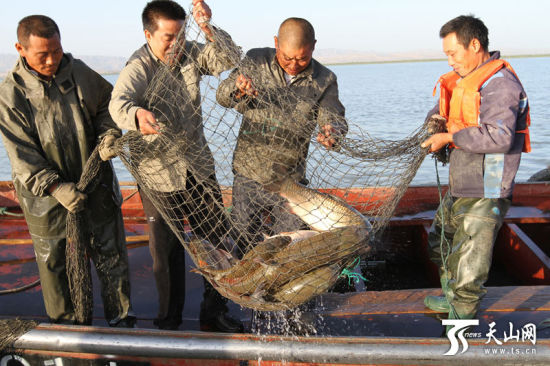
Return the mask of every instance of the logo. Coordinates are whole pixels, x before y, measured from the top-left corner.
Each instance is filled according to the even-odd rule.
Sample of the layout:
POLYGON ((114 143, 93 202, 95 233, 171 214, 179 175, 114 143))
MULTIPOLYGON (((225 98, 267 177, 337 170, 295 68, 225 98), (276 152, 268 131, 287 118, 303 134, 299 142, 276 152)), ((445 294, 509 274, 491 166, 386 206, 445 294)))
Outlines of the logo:
MULTIPOLYGON (((515 328, 513 324, 509 321, 509 331, 504 330, 502 341, 496 336, 497 332, 495 321, 488 324, 489 328, 485 335, 487 338, 486 345, 493 343, 501 348, 485 348, 485 354, 502 354, 519 355, 536 354, 536 348, 517 347, 518 342, 536 345, 536 325, 532 323, 528 323, 519 329, 515 328), (515 343, 508 345, 504 344, 512 340, 515 343)), ((466 337, 473 338, 477 338, 482 337, 482 333, 476 332, 464 333, 470 327, 479 325, 479 319, 462 320, 458 319, 447 319, 442 321, 442 325, 447 326, 453 326, 446 332, 451 345, 450 349, 443 355, 456 355, 459 350, 460 346, 458 341, 460 340, 462 347, 461 353, 465 353, 469 347, 466 337)))
POLYGON ((462 353, 466 352, 469 346, 464 334, 468 327, 473 326, 479 326, 479 319, 469 319, 465 320, 461 319, 445 319, 441 321, 444 326, 449 325, 454 326, 447 331, 447 336, 451 344, 450 349, 443 355, 456 355, 459 349, 459 345, 458 340, 460 340, 462 347, 462 353))

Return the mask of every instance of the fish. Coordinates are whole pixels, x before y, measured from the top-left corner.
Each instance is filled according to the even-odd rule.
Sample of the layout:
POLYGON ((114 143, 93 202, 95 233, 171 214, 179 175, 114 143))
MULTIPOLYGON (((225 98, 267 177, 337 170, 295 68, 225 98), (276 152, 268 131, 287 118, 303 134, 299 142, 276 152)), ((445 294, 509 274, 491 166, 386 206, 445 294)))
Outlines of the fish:
POLYGON ((291 308, 291 307, 281 302, 274 301, 271 299, 264 297, 264 291, 258 291, 250 295, 246 295, 238 293, 232 290, 232 288, 224 286, 219 286, 215 281, 211 281, 213 287, 223 296, 231 300, 236 303, 246 307, 261 311, 274 311, 287 310, 291 308))
MULTIPOLYGON (((225 271, 222 276, 216 275, 212 278, 221 286, 229 286, 233 291, 243 294, 249 294, 264 288, 268 294, 276 291, 282 285, 318 267, 344 258, 361 250, 368 249, 362 241, 366 234, 362 228, 356 227, 344 227, 321 233, 314 231, 302 231, 293 236, 297 238, 305 238, 294 242, 275 252, 269 252, 270 256, 263 256, 260 260, 260 255, 256 254, 255 261, 251 258, 245 264, 239 263, 229 271, 225 271), (238 272, 242 276, 235 276, 238 272)), ((276 239, 286 238, 286 242, 290 242, 290 236, 283 236, 268 239, 267 244, 276 239)), ((259 249, 256 253, 263 253, 259 249)), ((262 243, 264 247, 267 243, 262 243)))
POLYGON ((324 232, 297 242, 286 247, 275 255, 267 264, 278 269, 273 274, 274 278, 269 277, 269 273, 264 280, 266 288, 276 288, 293 279, 301 276, 305 273, 324 265, 335 262, 352 255, 361 255, 369 251, 370 249, 366 242, 368 233, 366 229, 356 226, 338 228, 330 231, 324 232))
POLYGON ((341 265, 337 263, 330 265, 321 267, 311 271, 287 283, 278 290, 273 296, 274 300, 280 303, 283 303, 290 307, 295 307, 305 302, 311 298, 327 291, 338 278, 342 270, 341 265))
POLYGON ((217 281, 225 281, 229 282, 241 277, 247 275, 256 270, 261 263, 268 260, 282 248, 291 242, 291 237, 286 235, 277 235, 275 236, 269 237, 251 249, 244 255, 242 259, 230 267, 220 268, 222 269, 200 267, 197 271, 207 273, 217 281))
POLYGON ((254 269, 254 270, 239 277, 234 277, 226 276, 216 279, 216 282, 221 286, 226 286, 231 288, 231 290, 242 294, 250 294, 263 289, 266 281, 276 276, 276 274, 279 270, 278 266, 274 265, 268 265, 260 262, 254 269))
POLYGON ((232 255, 224 250, 215 248, 211 243, 206 240, 197 237, 193 237, 186 245, 188 248, 190 253, 196 262, 195 264, 201 269, 206 272, 211 271, 223 271, 232 268, 235 261, 232 255))
POLYGON ((288 178, 277 185, 278 193, 286 200, 290 210, 307 224, 311 230, 299 230, 292 232, 286 232, 267 238, 251 249, 239 261, 227 257, 231 255, 203 242, 190 245, 200 258, 198 262, 213 260, 217 265, 200 266, 195 270, 205 276, 222 295, 244 306, 263 311, 282 310, 292 308, 329 289, 336 281, 346 262, 371 250, 368 241, 371 228, 369 221, 360 213, 341 199, 304 186, 288 178), (206 254, 210 250, 218 250, 212 254, 206 254))
POLYGON ((283 232, 278 235, 282 235, 289 236, 291 239, 290 245, 291 245, 296 242, 302 240, 307 239, 318 234, 319 232, 312 230, 296 230, 298 231, 288 232, 283 232))
POLYGON ((279 194, 288 201, 291 212, 296 215, 308 225, 312 229, 318 231, 326 231, 337 228, 351 226, 360 226, 370 230, 370 224, 362 214, 342 200, 333 196, 305 186, 297 182, 290 178, 286 178, 280 185, 279 194))

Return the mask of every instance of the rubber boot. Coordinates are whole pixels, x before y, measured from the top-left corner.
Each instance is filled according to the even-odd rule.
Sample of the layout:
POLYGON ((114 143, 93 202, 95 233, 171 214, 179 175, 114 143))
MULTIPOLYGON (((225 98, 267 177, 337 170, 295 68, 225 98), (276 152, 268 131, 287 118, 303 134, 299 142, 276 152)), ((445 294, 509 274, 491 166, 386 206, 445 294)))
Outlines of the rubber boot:
POLYGON ((447 276, 444 272, 440 277, 440 281, 442 289, 444 296, 439 296, 429 295, 425 297, 424 302, 425 306, 434 311, 444 313, 448 313, 450 310, 450 306, 446 296, 448 294, 449 290, 447 283, 447 276))

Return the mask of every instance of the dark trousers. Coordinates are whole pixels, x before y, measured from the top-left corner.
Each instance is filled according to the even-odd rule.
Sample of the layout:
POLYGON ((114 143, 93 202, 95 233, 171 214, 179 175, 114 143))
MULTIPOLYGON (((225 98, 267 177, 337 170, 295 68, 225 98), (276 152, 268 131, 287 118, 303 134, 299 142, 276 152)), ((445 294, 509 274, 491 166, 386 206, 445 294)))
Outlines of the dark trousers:
MULTIPOLYGON (((159 192, 140 188, 140 193, 150 232, 149 248, 153 259, 153 270, 157 286, 159 301, 158 321, 174 325, 181 325, 185 296, 185 249, 174 232, 180 233, 180 238, 184 239, 184 217, 188 220, 192 233, 207 240, 217 247, 221 247, 228 232, 229 224, 223 208, 221 191, 214 177, 208 181, 200 183, 188 172, 185 190, 173 192, 159 192), (153 201, 160 206, 168 221, 161 214, 158 209, 154 206, 153 201), (147 195, 153 196, 152 201, 147 195)), ((204 284, 204 298, 201 304, 201 317, 213 316, 227 311, 226 300, 205 279, 204 284)))

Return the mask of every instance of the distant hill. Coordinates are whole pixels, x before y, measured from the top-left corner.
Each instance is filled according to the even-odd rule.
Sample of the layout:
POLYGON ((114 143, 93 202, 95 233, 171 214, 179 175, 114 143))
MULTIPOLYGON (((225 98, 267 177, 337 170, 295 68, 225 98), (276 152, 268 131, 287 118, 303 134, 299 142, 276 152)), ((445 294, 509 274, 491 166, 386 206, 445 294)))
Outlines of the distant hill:
MULTIPOLYGON (((107 56, 72 55, 82 60, 89 66, 100 74, 104 74, 119 73, 124 66, 127 60, 127 57, 107 56)), ((13 67, 18 59, 18 55, 6 54, 0 54, 0 77, 5 76, 13 67)))
MULTIPOLYGON (((363 51, 334 49, 319 49, 314 52, 315 59, 325 64, 365 63, 389 62, 410 61, 435 60, 445 60, 446 57, 441 50, 422 50, 394 53, 382 53, 371 51, 363 51)), ((503 57, 540 56, 550 56, 550 49, 526 50, 518 50, 511 49, 502 51, 503 57)))
MULTIPOLYGON (((319 61, 326 64, 364 63, 381 62, 414 61, 440 59, 446 59, 441 50, 422 50, 406 52, 392 53, 382 53, 371 51, 364 51, 333 49, 316 49, 313 56, 319 61)), ((119 73, 128 59, 124 57, 108 56, 72 55, 81 59, 96 71, 102 74, 114 74, 119 73)), ((0 54, 0 79, 12 69, 17 59, 17 55, 7 54, 0 54)), ((548 56, 550 53, 550 49, 542 50, 504 50, 502 54, 506 57, 510 57, 522 55, 537 56, 548 56)))
POLYGON ((314 57, 319 61, 326 64, 359 63, 384 62, 411 60, 442 59, 443 57, 440 51, 428 50, 421 50, 413 52, 391 53, 380 53, 376 52, 335 49, 320 49, 314 51, 314 57))

